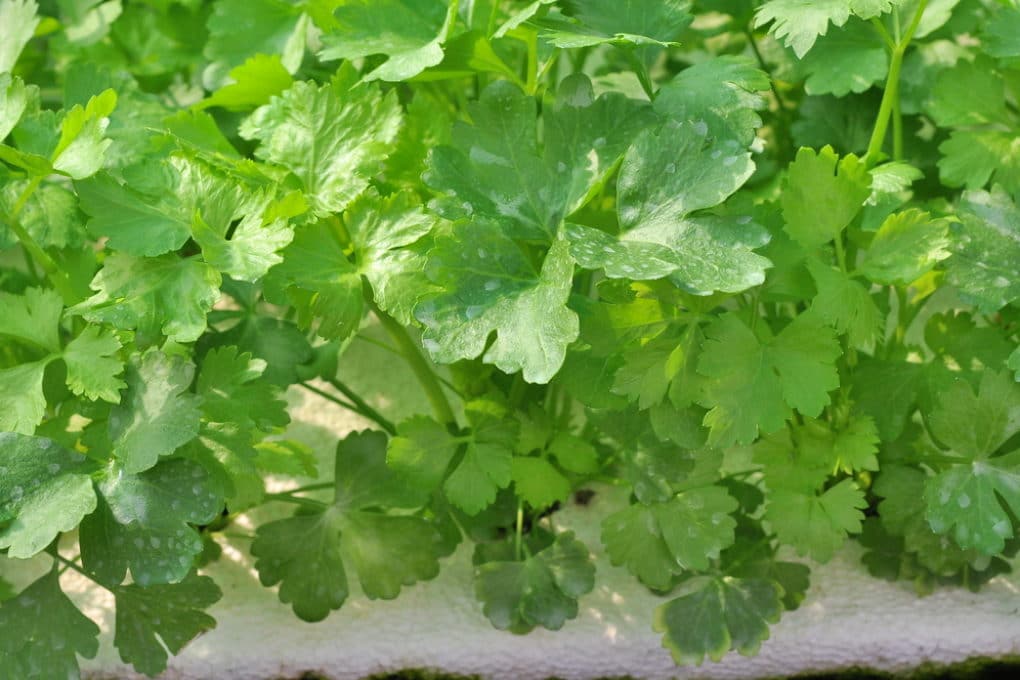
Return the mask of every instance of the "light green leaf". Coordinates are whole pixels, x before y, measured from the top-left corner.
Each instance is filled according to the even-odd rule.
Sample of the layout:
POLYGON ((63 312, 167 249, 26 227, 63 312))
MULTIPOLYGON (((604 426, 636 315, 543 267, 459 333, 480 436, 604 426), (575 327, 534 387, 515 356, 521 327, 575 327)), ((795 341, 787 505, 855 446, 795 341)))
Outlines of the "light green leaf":
POLYGON ((152 348, 129 363, 125 375, 127 389, 121 403, 110 412, 109 431, 114 454, 128 473, 138 473, 153 467, 161 456, 169 455, 195 437, 198 433, 200 413, 198 409, 199 399, 188 391, 194 376, 194 365, 184 357, 167 355, 152 348))
POLYGON ((192 225, 192 236, 202 249, 205 262, 220 272, 240 281, 254 282, 262 278, 271 267, 283 261, 283 257, 279 252, 292 242, 294 232, 284 219, 277 219, 265 223, 260 212, 253 212, 244 217, 227 239, 228 224, 216 229, 196 215, 192 225))
POLYGON ((75 105, 66 113, 61 124, 59 141, 50 158, 53 168, 79 180, 95 174, 102 168, 106 149, 112 144, 112 140, 105 138, 104 134, 109 123, 109 116, 114 110, 117 100, 116 93, 111 88, 89 99, 87 106, 75 105))
POLYGON ((933 219, 929 213, 913 208, 888 216, 875 235, 857 269, 872 282, 888 285, 896 284, 907 285, 929 271, 939 262, 950 256, 949 223, 944 219, 933 219))
POLYGON ((160 462, 156 466, 137 475, 128 473, 116 464, 110 465, 96 484, 101 496, 98 510, 83 521, 78 532, 84 568, 104 585, 113 586, 122 583, 129 567, 133 583, 146 587, 155 584, 178 583, 186 578, 203 548, 201 536, 191 525, 209 524, 223 510, 223 499, 207 471, 190 460, 177 458, 160 462))
POLYGON ((706 378, 700 403, 710 410, 703 421, 711 430, 709 441, 712 445, 724 447, 736 443, 752 443, 760 433, 774 432, 782 427, 793 409, 815 418, 829 401, 828 392, 839 386, 839 380, 834 364, 841 351, 831 331, 806 316, 798 317, 774 337, 763 342, 735 315, 725 315, 708 327, 697 371, 706 378))
POLYGON ((940 396, 936 408, 930 415, 929 424, 937 440, 958 454, 976 460, 985 460, 1020 429, 1020 388, 1004 373, 989 371, 983 373, 977 395, 963 378, 957 378, 940 396))
POLYGON ((520 456, 515 456, 512 463, 511 474, 515 490, 519 497, 535 509, 544 509, 558 502, 565 501, 572 489, 570 482, 554 465, 544 458, 520 456))
POLYGON ((246 111, 269 103, 272 97, 279 95, 293 84, 293 79, 281 62, 280 55, 255 54, 246 60, 243 64, 232 69, 229 73, 232 82, 221 87, 195 107, 200 110, 211 107, 221 107, 229 111, 246 111))
POLYGON ((193 342, 206 330, 206 314, 219 298, 220 274, 215 270, 197 259, 183 259, 171 254, 153 258, 141 258, 114 252, 106 258, 103 266, 90 284, 97 294, 68 310, 71 314, 81 314, 86 320, 97 323, 110 323, 120 329, 137 329, 140 343, 159 342, 163 335, 176 342, 193 342))
POLYGON ((1013 59, 1020 58, 1020 7, 1002 6, 983 27, 982 35, 984 52, 999 59, 1013 59))
MULTIPOLYGON (((31 91, 19 77, 4 73, 5 69, 0 68, 0 142, 4 141, 17 124, 28 105, 31 91)), ((0 61, 4 57, 0 55, 0 61)))
POLYGON ((469 445, 460 464, 447 478, 443 487, 448 500, 469 515, 476 515, 495 501, 499 489, 508 486, 512 480, 513 451, 516 429, 496 421, 487 421, 476 428, 473 440, 469 445))
MULTIPOLYGON (((25 46, 33 36, 40 20, 37 16, 38 4, 33 0, 0 0, 0 73, 12 71, 21 53, 25 46)), ((7 135, 0 135, 1 140, 7 135)))
POLYGON ((856 215, 870 195, 871 178, 863 162, 852 154, 839 158, 832 148, 827 146, 817 153, 808 148, 800 148, 795 160, 789 167, 786 185, 781 198, 785 227, 788 234, 806 248, 813 249, 837 237, 856 215))
POLYGON ((942 156, 938 163, 941 182, 952 187, 965 187, 969 189, 979 189, 991 182, 1001 185, 1010 191, 1020 191, 1020 139, 1014 130, 1004 130, 993 128, 980 128, 976 129, 954 130, 948 139, 940 144, 939 149, 942 156))
POLYGON ((870 19, 892 10, 898 6, 904 4, 905 0, 768 0, 757 11, 755 23, 757 28, 774 21, 769 31, 787 46, 793 49, 798 58, 802 58, 812 47, 819 36, 825 36, 830 23, 837 27, 843 26, 852 14, 863 19, 870 19))
POLYGON ((351 205, 345 214, 344 223, 354 249, 357 270, 369 281, 377 304, 406 326, 413 323, 412 311, 418 300, 428 294, 431 287, 424 273, 425 259, 420 252, 406 248, 428 233, 437 219, 425 213, 416 195, 408 190, 383 198, 373 189, 369 189, 351 205))
POLYGON ((137 585, 118 586, 112 590, 116 599, 116 631, 114 643, 123 661, 132 665, 136 671, 153 677, 166 670, 168 654, 178 654, 193 638, 216 627, 216 619, 202 611, 222 598, 222 592, 211 578, 192 574, 182 582, 172 585, 154 585, 143 588, 137 585))
MULTIPOLYGON (((0 605, 0 627, 5 633, 0 639, 0 656, 3 660, 5 677, 13 678, 37 678, 41 680, 61 680, 80 677, 78 657, 95 658, 99 648, 99 627, 90 619, 83 615, 60 588, 58 571, 54 569, 38 579, 16 597, 0 605)), ((5 18, 0 12, 0 22, 5 18)))
POLYGON ((566 11, 575 21, 545 19, 538 22, 542 29, 540 36, 554 46, 568 49, 594 46, 606 43, 624 46, 666 46, 674 42, 693 19, 688 0, 566 0, 563 4, 566 11))
POLYGON ((663 646, 669 650, 678 665, 701 664, 706 656, 713 661, 719 661, 731 648, 746 656, 755 654, 763 641, 769 638, 769 624, 777 622, 783 609, 782 600, 783 589, 778 582, 764 578, 736 578, 728 577, 704 577, 691 580, 684 585, 683 594, 662 605, 656 610, 653 628, 663 634, 663 646))
POLYGON ((837 268, 823 263, 816 259, 812 258, 807 260, 807 266, 815 282, 818 293, 813 299, 808 313, 816 315, 826 323, 832 325, 838 334, 846 334, 851 347, 862 349, 872 348, 880 333, 884 328, 885 320, 866 286, 837 268))
POLYGON ((247 432, 261 431, 269 432, 287 425, 290 421, 286 404, 276 387, 261 379, 267 363, 261 359, 253 359, 250 353, 238 351, 236 347, 228 346, 211 349, 203 359, 196 386, 196 394, 201 398, 200 407, 204 419, 214 422, 232 424, 247 432))
POLYGON ((0 369, 0 432, 15 432, 28 435, 32 434, 45 415, 47 403, 43 390, 43 380, 48 360, 22 364, 6 369, 0 369))
POLYGON ((88 326, 65 347, 62 355, 67 369, 66 383, 73 393, 91 400, 101 399, 115 404, 120 402, 120 390, 128 386, 119 376, 123 373, 124 363, 117 355, 122 345, 115 334, 97 326, 88 326))
POLYGON ((779 541, 796 549, 799 555, 807 555, 819 562, 828 562, 844 542, 848 533, 860 533, 862 526, 863 514, 862 509, 868 506, 862 492, 853 481, 846 478, 820 495, 781 488, 771 490, 765 510, 765 519, 769 522, 779 541))
POLYGON ((494 227, 460 222, 447 237, 438 239, 429 256, 429 276, 444 292, 418 305, 415 316, 426 326, 423 343, 435 362, 446 363, 482 356, 484 363, 493 364, 506 373, 522 371, 525 381, 533 383, 548 383, 562 365, 568 345, 578 337, 579 325, 577 314, 566 307, 573 279, 573 264, 565 241, 556 241, 547 254, 540 274, 536 274, 518 247, 494 227), (495 331, 497 339, 486 350, 488 338, 495 331))
POLYGON ((1007 193, 998 188, 992 192, 970 191, 964 193, 960 207, 961 221, 950 225, 950 245, 953 255, 946 263, 949 282, 958 287, 962 298, 986 313, 991 313, 1020 298, 1020 277, 1017 264, 1020 260, 1020 210, 1007 193))
POLYGON ((1017 347, 1010 355, 1007 361, 1007 367, 1015 372, 1015 378, 1016 382, 1020 382, 1020 347, 1017 347))
POLYGON ((14 520, 4 529, 0 529, 0 548, 7 548, 9 557, 22 559, 30 557, 43 550, 62 532, 72 531, 81 522, 82 518, 95 510, 97 501, 84 457, 65 449, 50 439, 33 437, 7 432, 0 432, 0 520, 14 520))
POLYGON ((292 172, 300 181, 312 214, 320 218, 341 211, 368 186, 370 180, 392 149, 401 121, 401 112, 394 92, 383 95, 376 86, 354 84, 355 75, 350 67, 343 67, 329 84, 318 87, 313 82, 298 82, 242 122, 238 131, 243 138, 260 142, 254 153, 260 159, 283 166, 292 172))
POLYGON ((364 76, 364 80, 405 81, 440 63, 444 55, 442 45, 455 22, 454 7, 443 0, 353 0, 339 5, 334 13, 335 25, 322 36, 322 48, 318 55, 321 60, 356 59, 373 55, 384 55, 389 58, 364 76))
POLYGON ((11 337, 51 353, 60 352, 59 323, 63 309, 62 299, 56 291, 42 288, 27 288, 21 296, 0 290, 0 318, 4 319, 0 331, 0 337, 11 337))

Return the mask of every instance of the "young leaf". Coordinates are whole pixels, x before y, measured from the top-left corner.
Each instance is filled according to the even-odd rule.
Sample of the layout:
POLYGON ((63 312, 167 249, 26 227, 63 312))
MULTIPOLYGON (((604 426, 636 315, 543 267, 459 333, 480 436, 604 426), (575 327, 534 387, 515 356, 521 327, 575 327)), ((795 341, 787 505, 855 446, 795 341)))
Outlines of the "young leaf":
POLYGON ((832 147, 826 146, 817 153, 808 148, 801 148, 789 169, 786 186, 781 198, 785 228, 788 234, 805 248, 813 249, 837 237, 858 213, 871 192, 871 178, 862 161, 852 154, 839 159, 832 147))
POLYGON ((948 221, 940 219, 933 219, 929 213, 913 208, 887 216, 872 241, 858 270, 872 282, 888 285, 907 285, 929 271, 938 263, 951 256, 948 221))
POLYGON ((833 363, 841 352, 830 330, 803 316, 799 317, 774 337, 762 343, 735 314, 722 317, 708 327, 697 371, 706 377, 701 404, 710 410, 703 421, 711 429, 709 441, 714 446, 727 446, 736 443, 751 443, 760 433, 771 433, 781 428, 794 410, 815 418, 829 401, 828 392, 840 384, 833 363))
POLYGON ((186 644, 199 635, 215 627, 217 621, 203 611, 222 597, 221 589, 208 577, 193 574, 179 584, 142 587, 135 585, 117 586, 113 590, 116 601, 116 632, 114 642, 123 661, 132 665, 136 671, 154 677, 166 670, 168 653, 177 654, 186 644))
MULTIPOLYGON (((0 639, 0 658, 3 662, 5 676, 12 678, 39 678, 43 680, 54 680, 80 677, 80 670, 77 657, 94 658, 99 650, 99 627, 90 619, 83 615, 61 589, 57 570, 51 570, 28 587, 16 597, 0 605, 0 626, 5 633, 0 639)), ((4 17, 0 5, 0 20, 4 17)))
MULTIPOLYGON (((1 0, 0 5, 0 24, 3 28, 3 40, 0 44, 0 73, 12 71, 24 47, 32 38, 40 20, 37 16, 38 4, 33 0, 1 0)), ((5 135, 0 135, 1 142, 5 135)))
POLYGON ((780 542, 794 547, 800 555, 807 555, 819 562, 827 562, 844 542, 848 533, 860 533, 863 516, 861 510, 868 506, 863 493, 852 480, 846 479, 819 495, 780 488, 772 490, 766 507, 765 518, 770 523, 780 542))
POLYGON ((350 67, 343 67, 328 85, 318 87, 312 82, 298 82, 242 122, 238 132, 243 138, 260 142, 255 152, 257 157, 282 166, 291 171, 300 181, 312 214, 319 218, 341 211, 368 186, 369 181, 391 149, 401 122, 401 114, 393 91, 385 96, 375 87, 355 84, 354 75, 350 67))
POLYGON ((816 284, 818 292, 812 301, 809 313, 818 315, 824 322, 832 325, 838 334, 846 334, 851 347, 865 349, 873 346, 884 326, 885 321, 867 287, 841 270, 812 258, 807 260, 807 266, 816 284))
POLYGON ((22 559, 31 557, 47 547, 60 533, 72 531, 84 517, 95 510, 97 501, 89 474, 90 470, 83 456, 66 449, 49 439, 8 432, 0 432, 0 523, 10 521, 9 525, 0 530, 0 548, 6 548, 9 557, 22 559))
POLYGON ((128 386, 120 377, 124 370, 124 363, 117 355, 123 346, 115 334, 100 327, 91 326, 86 328, 66 346, 62 354, 67 370, 66 383, 73 393, 94 400, 100 399, 115 404, 120 402, 120 391, 128 386))

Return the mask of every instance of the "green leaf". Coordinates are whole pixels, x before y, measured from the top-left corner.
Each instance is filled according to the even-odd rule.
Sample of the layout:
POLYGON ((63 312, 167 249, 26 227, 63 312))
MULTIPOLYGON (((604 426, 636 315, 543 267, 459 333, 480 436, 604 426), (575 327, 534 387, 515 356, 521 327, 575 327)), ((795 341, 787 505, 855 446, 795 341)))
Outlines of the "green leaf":
POLYGON ((761 94, 770 88, 768 77, 749 56, 721 55, 714 58, 696 63, 682 70, 659 90, 654 103, 655 110, 662 115, 684 121, 704 120, 717 135, 737 140, 743 147, 753 143, 756 130, 763 124, 757 111, 766 108, 768 100, 761 94))
POLYGON ((763 641, 769 638, 769 624, 778 621, 783 608, 781 600, 783 589, 775 580, 755 577, 739 578, 726 577, 698 577, 686 583, 682 594, 657 608, 653 624, 655 630, 663 634, 663 646, 669 650, 678 665, 701 664, 706 656, 713 661, 719 661, 731 649, 746 655, 755 654, 763 641))
POLYGON ((107 323, 122 329, 137 329, 140 343, 159 342, 163 335, 176 342, 193 342, 206 330, 206 314, 219 298, 220 275, 216 270, 199 260, 183 259, 171 254, 153 258, 140 258, 115 252, 107 257, 102 268, 90 284, 97 294, 68 310, 70 314, 79 314, 90 322, 107 323))
MULTIPOLYGON (((95 657, 99 648, 99 627, 90 619, 83 615, 60 588, 58 571, 52 570, 33 583, 16 597, 0 605, 0 627, 5 633, 0 639, 0 658, 3 662, 5 676, 12 678, 37 678, 41 680, 63 680, 81 676, 77 656, 91 659, 95 657)), ((4 6, 0 3, 0 20, 4 19, 2 12, 4 6)))
POLYGON ((281 583, 278 593, 281 602, 291 604, 296 615, 304 621, 314 622, 325 619, 332 610, 340 608, 350 593, 340 549, 339 514, 335 511, 301 515, 260 525, 251 548, 261 583, 268 588, 281 583))
MULTIPOLYGON (((0 5, 0 73, 12 71, 23 49, 32 37, 40 21, 37 15, 38 6, 34 0, 1 0, 0 5)), ((1 140, 6 135, 0 135, 1 140)))
POLYGON ((605 518, 602 523, 602 540, 613 564, 624 565, 648 586, 660 590, 668 590, 674 577, 690 570, 703 571, 709 568, 711 560, 717 559, 721 551, 733 543, 736 523, 730 515, 739 505, 721 486, 705 486, 684 491, 663 502, 650 505, 632 505, 605 518))
POLYGON ((830 22, 835 27, 843 26, 852 14, 863 19, 870 19, 886 13, 903 4, 906 0, 822 0, 818 1, 792 0, 768 0, 757 10, 755 26, 760 27, 773 21, 770 32, 787 46, 793 49, 798 58, 803 58, 812 47, 819 36, 826 36, 830 22))
POLYGON ((912 208, 887 217, 872 240, 858 270, 872 282, 887 285, 907 285, 932 269, 937 264, 950 256, 949 222, 942 219, 933 219, 929 213, 912 208))
POLYGON ((568 15, 574 18, 575 22, 545 20, 538 23, 544 28, 539 35, 554 46, 567 49, 596 46, 605 43, 627 46, 666 46, 674 42, 693 19, 690 10, 690 3, 685 0, 566 0, 563 4, 568 15))
POLYGON ((112 586, 121 584, 129 567, 134 584, 145 587, 156 584, 176 583, 185 579, 203 548, 201 536, 191 525, 209 524, 223 509, 222 497, 207 471, 196 463, 183 459, 171 459, 139 474, 131 474, 115 464, 109 466, 96 484, 101 496, 98 510, 81 523, 79 537, 84 568, 102 584, 112 586))
POLYGON ((544 458, 515 456, 512 463, 511 474, 516 494, 533 508, 547 508, 557 502, 564 502, 572 490, 571 482, 550 462, 544 458))
POLYGON ((373 55, 385 55, 388 59, 366 74, 363 80, 405 81, 440 63, 444 55, 442 44, 449 34, 456 19, 454 6, 442 0, 354 0, 340 5, 334 12, 335 26, 322 36, 322 48, 317 56, 325 62, 340 59, 356 59, 373 55))
POLYGON ((749 155, 736 140, 709 138, 707 124, 669 121, 659 133, 649 130, 639 136, 625 156, 618 181, 618 217, 623 232, 618 239, 590 228, 569 225, 567 231, 573 257, 586 269, 603 268, 609 277, 637 280, 671 277, 678 285, 698 295, 718 290, 735 293, 763 282, 768 260, 750 251, 768 242, 768 233, 745 217, 688 217, 692 212, 720 204, 749 178, 755 167, 749 155))
POLYGON ((254 282, 262 278, 269 269, 284 259, 279 252, 293 240, 294 232, 284 219, 276 219, 266 223, 258 213, 251 213, 242 219, 227 239, 229 224, 216 229, 196 215, 192 225, 192 236, 202 249, 205 262, 220 272, 240 281, 254 282))
POLYGON ((239 352, 235 346, 210 349, 203 359, 196 385, 196 393, 201 399, 200 407, 204 418, 209 421, 235 424, 243 430, 269 432, 285 426, 290 422, 286 402, 281 398, 277 388, 261 379, 266 366, 265 360, 252 358, 251 354, 239 352))
POLYGON ((460 508, 469 515, 476 515, 496 500, 498 490, 509 485, 512 479, 513 453, 517 430, 509 424, 493 419, 481 422, 475 430, 461 462, 448 476, 443 486, 445 494, 452 504, 460 508))
POLYGON ((109 121, 108 117, 114 110, 117 100, 116 92, 109 89, 89 100, 86 106, 76 105, 66 113, 61 124, 59 141, 50 158, 53 168, 77 180, 92 176, 102 168, 106 150, 112 142, 104 136, 109 121))
POLYGON ((305 51, 305 34, 308 28, 307 17, 301 13, 301 7, 281 0, 216 0, 208 20, 209 38, 205 45, 205 57, 226 67, 235 67, 256 54, 281 55, 281 61, 290 73, 294 73, 300 65, 305 51))
POLYGON ((434 528, 423 518, 408 516, 393 516, 371 512, 356 511, 345 514, 341 522, 341 546, 356 570, 364 594, 371 599, 395 599, 399 594, 402 586, 409 586, 419 581, 432 579, 439 574, 438 553, 439 538, 434 528))
POLYGON ((940 72, 925 107, 938 126, 955 127, 1008 123, 1009 119, 1005 97, 1005 84, 1002 77, 989 60, 981 58, 973 62, 962 60, 953 67, 940 72), (960 91, 967 91, 967 97, 959 97, 960 91))
MULTIPOLYGON (((100 173, 90 178, 76 183, 75 187, 79 197, 81 209, 91 217, 86 227, 96 237, 107 236, 111 248, 128 254, 142 256, 154 256, 180 249, 190 236, 191 216, 183 212, 171 191, 167 197, 146 196, 130 187, 119 183, 110 174, 100 173)), ((169 190, 174 187, 167 182, 164 186, 169 190)))
POLYGON ((851 386, 852 398, 857 408, 874 420, 882 441, 891 442, 899 438, 911 414, 915 409, 922 376, 922 366, 902 361, 867 358, 861 361, 854 374, 851 386))
POLYGON ((590 474, 596 472, 599 467, 598 454, 595 448, 588 442, 574 435, 562 431, 557 433, 548 444, 548 451, 556 460, 559 466, 568 471, 578 474, 590 474))
POLYGON ((482 222, 498 224, 509 237, 548 241, 555 237, 564 218, 585 203, 593 190, 601 185, 636 133, 652 122, 649 106, 613 93, 594 98, 592 83, 578 74, 562 81, 554 104, 543 116, 545 148, 540 150, 536 125, 536 102, 509 81, 495 81, 483 91, 478 102, 467 107, 474 125, 456 124, 452 134, 453 146, 439 146, 432 151, 425 183, 439 195, 429 206, 448 220, 470 219, 483 228, 482 222))
POLYGON ((96 496, 83 457, 66 449, 50 439, 0 431, 0 522, 12 520, 9 526, 0 530, 0 548, 7 548, 9 557, 22 559, 30 557, 46 548, 60 533, 71 531, 81 522, 82 518, 96 509, 96 496))
POLYGON ((128 364, 125 376, 128 388, 121 402, 110 412, 109 431, 114 455, 129 473, 138 473, 153 467, 161 456, 169 455, 195 437, 198 432, 200 413, 198 409, 199 399, 188 391, 194 376, 194 365, 182 357, 166 355, 152 348, 128 364))
POLYGON ((772 490, 766 506, 765 518, 771 525, 779 541, 796 549, 799 555, 807 555, 819 562, 828 562, 844 542, 848 533, 860 533, 864 516, 862 511, 867 505, 864 494, 853 481, 846 479, 819 495, 780 488, 772 490))
POLYGON ((124 362, 117 356, 122 346, 120 341, 114 333, 100 327, 88 326, 64 348, 62 356, 67 368, 66 383, 73 393, 91 400, 101 399, 115 404, 120 402, 120 391, 128 385, 119 377, 124 371, 124 362))
POLYGON ((210 577, 192 574, 182 582, 172 585, 155 585, 143 588, 137 585, 118 586, 112 590, 116 599, 116 631, 114 643, 123 661, 132 665, 136 671, 153 677, 166 670, 168 653, 178 654, 193 638, 216 627, 216 620, 203 611, 223 597, 220 589, 210 577))
POLYGON ((520 634, 528 632, 538 625, 550 630, 559 630, 567 620, 575 618, 578 612, 578 598, 593 589, 595 569, 586 546, 574 538, 572 531, 558 535, 553 543, 522 561, 497 560, 483 563, 475 569, 475 596, 483 605, 483 612, 495 628, 520 634))
POLYGON ((957 378, 945 392, 940 395, 938 405, 929 418, 930 427, 937 440, 962 456, 978 460, 987 458, 1020 429, 1020 386, 1015 385, 1006 374, 987 371, 982 374, 980 386, 976 395, 965 380, 957 378))
POLYGON ((29 344, 36 348, 52 353, 60 352, 59 323, 63 309, 62 299, 56 291, 42 288, 27 288, 22 296, 0 291, 0 317, 5 321, 0 328, 0 338, 7 336, 29 344))
POLYGON ((292 172, 300 182, 313 215, 323 217, 342 210, 365 189, 392 148, 401 122, 401 113, 394 92, 384 95, 375 86, 355 85, 352 69, 346 67, 341 69, 329 84, 319 87, 311 82, 298 82, 242 122, 238 132, 243 138, 260 142, 254 154, 263 160, 283 166, 292 172))
POLYGON ((953 255, 946 263, 949 282, 958 287, 962 299, 986 313, 994 312, 1020 297, 1020 278, 1017 274, 1017 263, 1020 259, 1020 210, 1005 191, 997 189, 991 193, 980 191, 964 192, 960 208, 961 221, 950 225, 950 245, 953 255))
POLYGON ((771 433, 781 428, 794 409, 807 416, 816 417, 829 401, 828 393, 840 384, 833 361, 842 353, 831 331, 805 316, 798 317, 774 337, 763 342, 734 314, 722 316, 708 328, 697 371, 707 378, 700 403, 710 410, 703 421, 711 430, 709 441, 714 446, 724 446, 755 441, 759 433, 771 433))
POLYGON ((792 238, 808 249, 816 248, 837 237, 858 213, 871 192, 871 178, 863 162, 852 154, 839 158, 832 148, 827 146, 817 153, 808 148, 800 148, 795 160, 789 167, 786 185, 781 197, 785 229, 792 238))
POLYGON ((1006 60, 1020 58, 1020 8, 1007 6, 1002 6, 994 15, 994 19, 985 24, 982 32, 983 50, 988 54, 996 58, 1006 60))
POLYGON ((573 279, 573 264, 565 241, 556 241, 547 254, 540 274, 536 274, 520 249, 491 225, 460 223, 446 236, 437 239, 435 248, 429 253, 428 272, 431 280, 443 289, 441 293, 417 306, 416 316, 426 327, 423 344, 435 361, 445 363, 477 357, 507 373, 522 371, 525 381, 533 383, 548 383, 563 364, 567 346, 577 338, 579 331, 578 316, 566 307, 573 279), (487 341, 494 331, 497 337, 490 346, 487 341))
POLYGON ((1015 372, 1015 378, 1016 382, 1020 382, 1020 347, 1017 347, 1010 355, 1007 361, 1007 367, 1015 372))
POLYGON ((228 72, 232 82, 217 89, 214 93, 198 104, 195 108, 221 107, 229 111, 246 111, 269 103, 272 97, 279 95, 290 87, 294 80, 283 65, 279 55, 254 54, 242 64, 228 72))
POLYGON ((825 322, 833 326, 838 334, 846 334, 851 347, 862 349, 872 348, 884 329, 885 319, 865 285, 838 269, 812 258, 807 260, 807 266, 816 284, 818 292, 812 301, 809 313, 816 315, 825 322))
POLYGON ((48 360, 18 365, 7 369, 0 369, 0 432, 14 432, 31 435, 44 418, 47 404, 43 389, 43 380, 48 360))
POLYGON ((888 72, 889 60, 885 44, 872 25, 862 21, 854 21, 819 38, 811 51, 802 58, 799 67, 808 74, 804 86, 805 92, 810 95, 832 94, 838 97, 844 97, 852 92, 856 93, 865 92, 874 85, 885 80, 888 72))
POLYGON ((1010 191, 1020 191, 1020 142, 1015 130, 1003 130, 992 128, 965 130, 954 130, 947 139, 938 146, 943 157, 938 161, 941 182, 948 186, 978 189, 992 182, 1000 184, 1010 191))

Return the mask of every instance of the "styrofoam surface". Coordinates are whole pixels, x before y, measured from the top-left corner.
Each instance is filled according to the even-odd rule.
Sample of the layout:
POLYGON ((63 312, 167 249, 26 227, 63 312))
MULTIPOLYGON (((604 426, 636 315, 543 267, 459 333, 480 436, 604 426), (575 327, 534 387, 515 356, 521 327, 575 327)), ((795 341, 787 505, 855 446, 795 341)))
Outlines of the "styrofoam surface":
MULTIPOLYGON (((259 582, 243 539, 225 541, 223 558, 206 570, 224 590, 225 598, 211 609, 219 627, 196 640, 172 661, 164 678, 176 680, 218 678, 262 680, 297 677, 310 670, 334 679, 353 680, 384 671, 423 668, 502 679, 535 680, 555 676, 568 680, 627 675, 637 678, 749 678, 861 666, 892 671, 916 667, 926 662, 953 663, 975 656, 999 656, 1020 653, 1020 578, 997 579, 978 595, 961 589, 946 589, 919 599, 907 584, 892 584, 869 577, 857 561, 856 547, 850 546, 826 566, 814 568, 810 593, 800 609, 786 614, 756 657, 727 656, 721 663, 678 669, 650 627, 653 609, 663 601, 643 588, 625 570, 609 565, 598 540, 598 519, 625 500, 620 491, 601 490, 587 508, 569 507, 557 515, 557 527, 572 527, 597 556, 597 589, 580 600, 580 616, 557 632, 538 630, 521 637, 492 629, 472 594, 470 547, 464 546, 446 561, 438 579, 407 588, 396 601, 367 601, 357 590, 356 579, 351 578, 352 595, 344 607, 319 624, 302 623, 259 582)), ((112 617, 110 597, 71 572, 62 581, 86 613, 96 619, 104 630, 100 657, 82 664, 90 677, 136 677, 121 664, 112 645, 112 617)), ((338 437, 365 424, 319 398, 296 397, 294 435, 315 446, 327 460, 338 437)), ((398 368, 374 375, 372 367, 386 364, 370 351, 355 349, 349 381, 362 387, 380 386, 372 401, 397 420, 427 407, 421 400, 410 399, 398 407, 385 401, 379 394, 415 394, 414 384, 398 368)))

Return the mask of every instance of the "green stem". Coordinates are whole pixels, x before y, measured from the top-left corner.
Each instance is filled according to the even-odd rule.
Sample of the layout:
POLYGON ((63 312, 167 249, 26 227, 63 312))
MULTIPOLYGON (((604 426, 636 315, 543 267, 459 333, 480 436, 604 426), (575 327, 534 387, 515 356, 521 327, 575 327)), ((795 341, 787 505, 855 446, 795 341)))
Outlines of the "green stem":
POLYGON ((892 114, 893 130, 893 160, 900 161, 903 157, 903 122, 902 118, 900 98, 898 96, 894 102, 892 114))
POLYGON ((287 495, 292 495, 311 491, 327 489, 332 489, 335 485, 335 481, 331 481, 327 482, 321 482, 302 486, 279 493, 287 495))
POLYGON ((387 332, 394 341, 424 390, 436 416, 443 424, 456 424, 457 420, 439 381, 432 368, 403 326, 389 315, 378 308, 373 301, 369 300, 368 304, 387 332))
POLYGON ((317 500, 297 496, 293 496, 283 493, 275 493, 273 494, 265 494, 264 499, 271 501, 275 501, 294 504, 316 509, 328 508, 328 504, 317 500))
POLYGON ((871 19, 872 26, 874 26, 879 35, 883 40, 890 51, 894 50, 896 46, 896 41, 890 34, 882 21, 877 16, 871 19))
POLYGON ((396 428, 392 423, 346 385, 336 378, 333 378, 326 381, 340 392, 359 408, 362 412, 378 424, 391 435, 396 435, 396 428))
POLYGON ((534 95, 537 89, 538 81, 538 68, 537 51, 538 43, 536 31, 529 31, 526 39, 527 51, 526 82, 525 90, 528 95, 534 95))
POLYGON ((632 50, 625 50, 627 58, 638 78, 640 84, 650 101, 654 101, 656 95, 653 83, 646 67, 634 54, 632 50))
POLYGON ((523 516, 523 500, 518 500, 516 516, 515 537, 515 557, 516 561, 521 561, 522 557, 523 516))
POLYGON ((900 73, 905 52, 910 43, 928 3, 928 0, 920 0, 912 21, 902 39, 897 42, 892 50, 888 76, 876 121, 865 158, 866 167, 871 168, 877 163, 884 143, 891 115, 898 96, 900 73))
POLYGON ((359 414, 360 415, 365 415, 356 406, 337 397, 306 382, 300 382, 299 385, 319 396, 346 409, 359 414))

